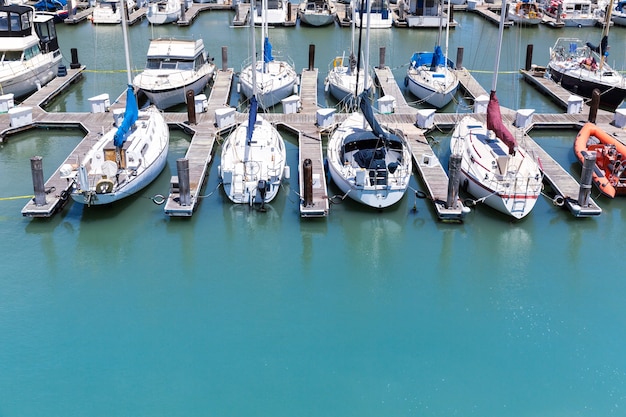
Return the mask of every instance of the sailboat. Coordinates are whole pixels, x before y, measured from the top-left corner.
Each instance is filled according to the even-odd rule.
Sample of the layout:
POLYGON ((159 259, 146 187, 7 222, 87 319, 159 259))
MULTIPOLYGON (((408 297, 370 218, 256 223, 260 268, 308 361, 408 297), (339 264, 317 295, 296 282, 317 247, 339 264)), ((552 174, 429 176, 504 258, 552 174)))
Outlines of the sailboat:
POLYGON ((169 129, 160 111, 154 105, 139 111, 135 94, 132 86, 126 15, 122 12, 122 23, 128 84, 126 95, 126 106, 122 121, 101 136, 76 164, 66 164, 61 167, 60 172, 61 177, 75 182, 70 195, 74 201, 90 206, 109 204, 136 193, 152 182, 162 171, 166 165, 169 146, 169 129))
MULTIPOLYGON (((398 202, 404 195, 412 175, 412 158, 409 146, 402 132, 383 129, 374 116, 369 97, 369 90, 365 89, 359 96, 359 111, 351 113, 332 134, 327 144, 327 157, 330 174, 333 181, 348 197, 367 206, 380 209, 388 207, 398 202)), ((369 56, 369 30, 370 0, 362 0, 366 2, 367 20, 365 65, 367 69, 369 56)))
MULTIPOLYGON (((263 209, 265 204, 271 202, 278 193, 286 167, 286 151, 284 141, 274 126, 258 114, 257 87, 256 77, 259 71, 252 71, 250 75, 252 85, 248 121, 241 124, 227 137, 222 146, 221 161, 219 169, 220 176, 225 193, 233 203, 254 205, 259 203, 263 209)), ((250 23, 252 57, 256 56, 254 29, 254 22, 250 23)), ((251 15, 255 15, 253 9, 251 15)))
MULTIPOLYGON (((255 55, 251 56, 245 64, 239 76, 240 88, 244 96, 250 99, 254 95, 259 106, 263 109, 268 109, 282 101, 293 93, 296 85, 297 75, 292 65, 286 61, 275 60, 272 54, 272 46, 269 40, 267 23, 265 18, 262 23, 262 36, 263 38, 262 49, 263 60, 257 60, 255 55), (253 78, 256 85, 256 92, 253 87, 253 78)), ((254 26, 254 20, 256 17, 256 12, 250 14, 252 20, 251 25, 254 26)), ((267 9, 267 1, 263 0, 263 8, 267 9)))
POLYGON ((325 26, 334 23, 336 16, 336 8, 334 2, 330 0, 306 0, 299 4, 299 15, 301 23, 316 27, 325 26))
POLYGON ((181 13, 181 2, 178 0, 158 0, 149 3, 146 16, 149 23, 155 25, 159 25, 176 22, 180 17, 181 13))
POLYGON ((626 82, 622 74, 610 67, 606 60, 608 53, 608 34, 611 21, 611 14, 613 7, 613 0, 610 0, 600 45, 595 46, 578 38, 558 38, 555 44, 550 50, 550 59, 547 69, 550 77, 565 88, 573 93, 590 99, 594 89, 598 89, 600 93, 600 105, 608 109, 613 110, 620 106, 626 97, 626 82))
MULTIPOLYGON (((433 52, 417 52, 412 55, 407 73, 407 83, 410 92, 421 100, 429 104, 438 108, 442 108, 450 102, 458 89, 459 81, 455 73, 452 69, 455 65, 447 58, 448 50, 449 24, 446 24, 446 33, 445 56, 440 47, 440 41, 443 23, 443 17, 440 17, 440 24, 438 40, 433 52)), ((450 10, 450 2, 448 2, 448 9, 447 16, 449 16, 450 10)))
MULTIPOLYGON (((351 18, 351 44, 350 53, 347 58, 345 54, 334 58, 329 69, 328 75, 325 81, 326 88, 335 99, 343 106, 349 108, 354 107, 358 96, 365 90, 365 81, 368 81, 367 90, 372 86, 371 77, 364 77, 364 69, 360 67, 357 72, 357 60, 354 54, 355 30, 355 17, 351 18)), ((351 1, 350 9, 354 16, 355 8, 351 1)))
MULTIPOLYGON (((461 156, 461 185, 479 201, 485 203, 496 210, 517 219, 521 219, 531 212, 542 190, 542 174, 537 160, 518 143, 503 123, 496 91, 497 79, 504 24, 501 18, 499 29, 499 40, 496 52, 495 67, 487 112, 486 124, 469 115, 462 118, 457 124, 453 132, 450 143, 451 153, 461 156)), ((506 0, 502 0, 502 10, 506 10, 506 0)))

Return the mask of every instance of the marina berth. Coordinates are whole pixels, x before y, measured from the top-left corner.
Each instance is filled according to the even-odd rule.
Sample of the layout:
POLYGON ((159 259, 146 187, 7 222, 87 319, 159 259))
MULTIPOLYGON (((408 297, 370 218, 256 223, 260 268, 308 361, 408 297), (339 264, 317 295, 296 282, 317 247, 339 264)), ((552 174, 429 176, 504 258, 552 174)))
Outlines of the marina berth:
POLYGON ((35 91, 56 77, 63 57, 59 48, 55 25, 53 16, 36 14, 33 7, 25 5, 10 5, 8 6, 0 6, 0 90, 3 95, 10 94, 20 98, 35 91))
POLYGON ((186 4, 182 5, 178 0, 159 0, 155 1, 149 2, 146 17, 149 23, 155 25, 161 25, 175 22, 180 18, 181 12, 181 7, 186 7, 186 4))
POLYGON ((136 5, 135 0, 97 0, 90 19, 95 24, 119 24, 122 22, 121 9, 121 1, 126 1, 126 7, 128 11, 133 11, 136 5))
POLYGON ((509 6, 508 18, 517 24, 522 25, 537 25, 542 21, 543 13, 538 3, 534 0, 520 0, 513 3, 509 6))
POLYGON ((317 27, 330 25, 333 24, 336 18, 336 8, 334 2, 331 0, 305 0, 304 2, 300 3, 299 12, 300 21, 304 24, 317 27))

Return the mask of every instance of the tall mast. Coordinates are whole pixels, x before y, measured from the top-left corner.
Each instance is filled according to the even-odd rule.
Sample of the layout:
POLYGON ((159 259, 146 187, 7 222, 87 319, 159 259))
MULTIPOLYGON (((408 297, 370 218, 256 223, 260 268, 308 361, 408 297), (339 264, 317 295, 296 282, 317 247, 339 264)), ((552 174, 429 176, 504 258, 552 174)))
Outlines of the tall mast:
POLYGON ((256 96, 257 87, 256 82, 256 72, 257 60, 256 56, 255 33, 255 28, 256 6, 256 0, 251 0, 250 27, 250 33, 251 53, 252 57, 251 64, 252 90, 252 95, 256 96))
POLYGON ((127 7, 127 0, 120 0, 121 6, 120 8, 123 37, 124 43, 125 56, 127 75, 128 80, 126 84, 131 85, 132 83, 132 76, 130 59, 129 44, 126 13, 127 7))
POLYGON ((609 29, 611 21, 611 16, 613 8, 613 0, 610 0, 609 3, 608 8, 605 14, 605 19, 602 37, 601 39, 600 48, 601 59, 599 69, 602 70, 605 60, 605 51, 602 50, 602 41, 606 36, 607 40, 607 46, 608 44, 608 37, 609 29))
POLYGON ((500 61, 501 49, 503 36, 504 26, 504 22, 506 15, 506 0, 502 0, 501 13, 499 25, 499 34, 498 44, 496 52, 495 65, 492 83, 491 91, 496 91, 498 74, 500 61))

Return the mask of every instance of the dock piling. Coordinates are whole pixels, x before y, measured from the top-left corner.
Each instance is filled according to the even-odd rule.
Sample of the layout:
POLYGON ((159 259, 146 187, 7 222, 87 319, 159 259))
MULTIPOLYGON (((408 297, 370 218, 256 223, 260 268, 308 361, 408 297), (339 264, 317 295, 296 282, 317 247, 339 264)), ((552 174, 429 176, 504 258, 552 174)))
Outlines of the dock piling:
POLYGON ((187 108, 188 120, 190 124, 197 124, 196 118, 195 105, 195 100, 194 91, 189 89, 186 93, 186 100, 187 108))
POLYGON ((526 53, 525 70, 529 72, 532 66, 532 65, 533 45, 534 44, 528 44, 527 46, 526 53))
POLYGON ((312 160, 307 158, 303 162, 304 184, 304 206, 309 207, 312 205, 313 193, 312 165, 312 160))
POLYGON ((180 8, 181 6, 181 11, 179 21, 185 22, 187 20, 186 17, 186 13, 185 2, 181 2, 180 8))
POLYGON ((70 68, 73 69, 77 69, 81 67, 81 65, 79 61, 78 60, 78 55, 77 48, 71 48, 71 61, 70 68))
POLYGON ((379 50, 379 69, 384 69, 385 67, 385 59, 386 47, 382 46, 379 50))
POLYGON ((190 188, 189 165, 189 160, 186 158, 179 158, 176 163, 177 167, 177 172, 179 184, 179 204, 182 206, 189 206, 191 198, 190 197, 190 188))
POLYGON ((310 43, 309 48, 308 60, 309 64, 308 69, 309 71, 313 71, 315 67, 314 65, 315 51, 315 45, 310 43))
POLYGON ((463 67, 463 60, 464 48, 462 47, 458 47, 457 49, 456 68, 457 69, 462 69, 463 67))
POLYGON ((228 67, 228 47, 226 46, 222 46, 222 71, 227 71, 228 67))
POLYGON ((44 185, 43 169, 42 156, 35 156, 31 158, 31 169, 34 191, 35 197, 34 199, 36 206, 42 206, 46 204, 46 197, 44 185))
POLYGON ((589 115, 588 121, 592 123, 596 123, 597 114, 600 102, 600 93, 599 89, 594 89, 592 93, 589 115))
POLYGON ((458 154, 451 154, 449 159, 449 163, 448 167, 449 171, 449 177, 447 197, 446 204, 446 209, 454 208, 458 199, 459 192, 460 174, 460 168, 461 164, 462 156, 458 154))
POLYGON ((585 153, 584 157, 583 166, 581 174, 581 180, 579 193, 578 200, 578 204, 582 207, 586 207, 588 204, 592 186, 592 176, 594 168, 596 161, 596 155, 595 151, 585 153))

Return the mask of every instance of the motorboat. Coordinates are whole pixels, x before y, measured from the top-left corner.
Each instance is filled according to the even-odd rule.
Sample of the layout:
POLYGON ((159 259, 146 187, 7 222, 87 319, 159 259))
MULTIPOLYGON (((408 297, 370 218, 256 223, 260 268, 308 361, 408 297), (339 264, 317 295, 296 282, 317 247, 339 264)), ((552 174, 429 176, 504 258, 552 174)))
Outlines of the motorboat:
POLYGON ((39 89, 57 76, 59 66, 62 60, 62 54, 59 48, 54 20, 53 16, 36 14, 33 6, 23 5, 0 6, 0 71, 0 91, 3 95, 12 94, 16 97, 22 97, 39 89))
POLYGON ((591 152, 595 153, 595 164, 592 174, 592 180, 602 194, 610 198, 621 195, 626 195, 626 146, 614 137, 610 135, 593 123, 587 122, 578 133, 574 142, 574 152, 581 165, 591 152))
POLYGON ((547 66, 547 72, 550 78, 574 94, 588 99, 592 97, 593 90, 598 89, 600 93, 600 106, 612 110, 620 106, 626 97, 626 82, 622 74, 611 67, 606 61, 605 51, 608 55, 608 24, 605 28, 606 33, 602 38, 600 45, 596 46, 577 38, 558 38, 554 45, 550 50, 550 59, 547 66))
MULTIPOLYGON (((392 206, 400 201, 408 188, 412 172, 412 157, 409 144, 401 131, 384 128, 377 122, 370 100, 370 90, 366 89, 358 96, 358 110, 351 113, 332 133, 327 145, 327 160, 331 178, 344 195, 360 203, 373 208, 382 209, 392 206)), ((369 51, 369 43, 365 41, 364 66, 368 67, 369 51)), ((366 22, 366 32, 368 37, 370 28, 366 22)), ((369 0, 366 0, 367 13, 369 13, 369 0)), ((356 67, 360 67, 359 61, 356 67)))
MULTIPOLYGON (((273 49, 268 36, 268 24, 263 22, 262 29, 263 38, 261 55, 262 59, 258 60, 254 55, 250 56, 244 63, 239 76, 240 91, 246 97, 251 99, 254 94, 259 107, 263 109, 271 108, 294 93, 297 86, 297 74, 292 64, 285 60, 275 59, 272 51, 273 49), (252 85, 256 84, 256 89, 252 85)), ((263 7, 267 7, 265 0, 263 0, 263 7)), ((257 12, 250 14, 257 17, 257 12)))
POLYGON ((543 13, 538 4, 533 0, 521 0, 516 2, 509 8, 508 17, 509 19, 519 25, 530 26, 538 25, 542 21, 543 13))
MULTIPOLYGON (((460 174, 460 183, 462 188, 475 198, 474 203, 481 202, 502 213, 515 219, 522 219, 531 212, 541 192, 543 175, 537 159, 519 143, 503 123, 499 104, 496 94, 497 77, 501 50, 504 23, 502 19, 499 26, 499 37, 495 61, 495 67, 487 112, 486 124, 472 115, 465 115, 456 125, 451 138, 450 145, 451 154, 461 157, 460 174)), ((506 10, 506 0, 502 0, 502 10, 506 10)))
POLYGON ((311 26, 319 27, 333 24, 336 18, 336 8, 334 4, 331 0, 307 0, 299 4, 299 15, 301 23, 311 26))
POLYGON ((187 91, 193 90, 195 96, 201 93, 215 73, 215 66, 212 59, 208 59, 202 39, 194 40, 167 38, 158 38, 150 41, 145 69, 133 79, 133 86, 143 92, 154 105, 160 109, 166 109, 177 104, 185 103, 187 91))
POLYGON ((60 169, 61 177, 73 182, 70 195, 75 202, 90 206, 98 206, 112 203, 132 195, 149 185, 163 170, 166 164, 169 147, 169 130, 162 114, 156 107, 150 106, 139 111, 134 90, 131 84, 131 69, 129 59, 129 43, 127 34, 125 13, 122 13, 122 22, 128 84, 126 92, 126 105, 124 113, 115 121, 114 125, 103 133, 87 151, 83 153, 75 163, 66 163, 60 169))
MULTIPOLYGON (((286 163, 286 151, 284 141, 274 126, 268 121, 258 114, 256 77, 260 74, 252 70, 251 75, 252 91, 247 121, 237 126, 231 134, 227 137, 222 146, 221 161, 218 169, 225 194, 233 203, 255 205, 260 206, 261 210, 265 210, 265 204, 271 202, 279 192, 283 176, 288 169, 286 163)), ((252 49, 251 56, 256 57, 254 26, 251 24, 250 33, 252 49)))
MULTIPOLYGON (((454 70, 454 63, 447 58, 449 28, 446 24, 446 38, 445 42, 446 54, 441 49, 440 42, 442 27, 440 26, 439 38, 433 52, 417 52, 412 55, 407 72, 407 86, 410 92, 424 102, 437 108, 442 108, 451 102, 458 89, 459 81, 454 70)), ((450 8, 450 2, 447 7, 450 8)))
POLYGON ((562 23, 567 27, 588 27, 595 26, 598 20, 598 16, 594 13, 591 0, 548 0, 543 8, 544 14, 562 23))
POLYGON ((148 9, 146 13, 146 17, 149 23, 155 25, 159 25, 177 22, 181 15, 181 7, 186 7, 181 5, 180 0, 159 0, 148 3, 148 9))
POLYGON ((91 19, 92 23, 97 24, 119 24, 122 22, 121 9, 120 5, 122 1, 126 1, 127 10, 130 11, 134 9, 136 4, 134 0, 98 0, 92 12, 91 19))
MULTIPOLYGON (((389 0, 369 0, 372 1, 370 13, 370 29, 378 29, 391 28, 393 23, 393 12, 390 7, 389 0)), ((362 10, 362 4, 357 0, 353 16, 357 27, 361 27, 366 22, 362 22, 362 16, 366 16, 365 10, 362 10)))
POLYGON ((289 0, 255 0, 256 4, 255 10, 254 25, 260 26, 264 24, 269 25, 283 25, 288 21, 289 5, 289 0))

